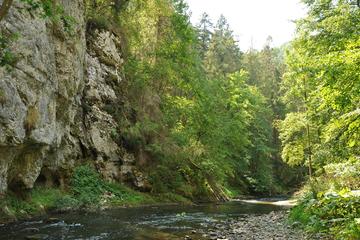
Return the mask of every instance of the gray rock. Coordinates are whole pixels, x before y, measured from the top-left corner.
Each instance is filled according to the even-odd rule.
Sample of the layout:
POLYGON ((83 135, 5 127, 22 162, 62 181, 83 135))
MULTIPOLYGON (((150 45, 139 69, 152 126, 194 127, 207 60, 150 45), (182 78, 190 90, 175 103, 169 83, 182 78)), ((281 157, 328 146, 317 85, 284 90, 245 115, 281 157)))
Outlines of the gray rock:
MULTIPOLYGON (((123 63, 120 38, 109 31, 97 30, 86 33, 84 1, 60 0, 66 14, 72 16, 76 22, 72 35, 66 32, 60 23, 54 23, 28 11, 23 3, 16 1, 5 19, 0 22, 0 30, 11 33, 20 33, 20 38, 11 44, 12 51, 18 56, 18 61, 10 72, 4 67, 0 67, 0 194, 5 193, 10 187, 12 191, 22 192, 32 188, 40 175, 45 178, 46 185, 51 186, 58 183, 63 187, 75 166, 83 161, 91 161, 108 181, 126 181, 139 189, 146 190, 149 186, 146 176, 135 167, 137 161, 133 155, 127 154, 116 138, 118 123, 115 113, 107 110, 119 105, 123 75, 122 69, 123 63)), ((156 113, 159 99, 155 102, 156 96, 151 96, 153 101, 146 101, 148 110, 156 113)))
POLYGON ((296 231, 289 229, 286 220, 286 212, 272 212, 272 213, 261 215, 247 215, 246 218, 242 217, 239 218, 234 221, 224 221, 219 224, 214 224, 210 229, 209 234, 211 239, 229 239, 233 240, 244 239, 248 240, 252 239, 267 240, 272 239, 297 240, 306 239, 306 236, 300 231, 296 231))

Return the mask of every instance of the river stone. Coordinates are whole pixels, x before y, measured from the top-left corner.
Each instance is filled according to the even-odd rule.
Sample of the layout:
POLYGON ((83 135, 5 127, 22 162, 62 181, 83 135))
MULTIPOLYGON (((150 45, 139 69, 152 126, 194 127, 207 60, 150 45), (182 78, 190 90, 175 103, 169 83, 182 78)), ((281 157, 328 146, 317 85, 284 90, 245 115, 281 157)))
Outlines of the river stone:
POLYGON ((40 240, 47 239, 49 236, 45 234, 36 234, 34 235, 30 235, 25 237, 25 239, 30 240, 40 240))
POLYGON ((222 239, 235 240, 242 239, 247 240, 254 239, 265 240, 274 239, 299 240, 306 239, 306 237, 302 232, 288 228, 287 219, 287 214, 284 212, 272 212, 268 214, 256 215, 247 215, 247 218, 241 217, 238 218, 233 221, 227 221, 225 220, 210 227, 209 234, 211 236, 204 236, 212 239, 222 239))
POLYGON ((39 232, 39 229, 37 228, 26 228, 22 230, 24 232, 35 233, 39 232))

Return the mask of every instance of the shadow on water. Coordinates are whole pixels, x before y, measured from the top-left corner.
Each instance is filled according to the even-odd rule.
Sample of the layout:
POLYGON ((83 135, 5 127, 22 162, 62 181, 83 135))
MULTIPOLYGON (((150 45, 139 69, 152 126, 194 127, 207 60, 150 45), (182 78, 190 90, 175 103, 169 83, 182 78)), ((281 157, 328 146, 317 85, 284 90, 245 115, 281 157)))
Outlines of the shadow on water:
POLYGON ((247 214, 264 214, 283 209, 285 207, 272 204, 260 204, 253 202, 234 201, 222 204, 207 204, 195 206, 158 206, 121 209, 115 209, 103 211, 82 213, 77 212, 62 214, 53 214, 47 217, 59 219, 53 223, 48 223, 43 219, 35 219, 35 220, 0 226, 0 239, 26 239, 27 236, 37 234, 45 239, 66 239, 77 240, 84 239, 93 240, 108 239, 161 240, 165 239, 169 240, 184 239, 184 236, 191 235, 192 239, 204 239, 200 236, 209 228, 220 221, 229 219, 242 217, 246 218, 247 214))

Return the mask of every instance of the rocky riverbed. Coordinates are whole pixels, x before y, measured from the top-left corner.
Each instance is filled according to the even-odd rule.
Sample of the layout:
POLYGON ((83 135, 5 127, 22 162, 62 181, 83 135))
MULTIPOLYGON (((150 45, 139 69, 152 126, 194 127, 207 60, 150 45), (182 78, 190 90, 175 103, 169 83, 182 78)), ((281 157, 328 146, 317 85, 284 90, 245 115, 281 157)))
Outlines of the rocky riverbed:
MULTIPOLYGON (((309 239, 304 233, 299 230, 297 230, 287 223, 287 211, 279 211, 277 212, 272 212, 268 214, 263 214, 259 215, 249 214, 243 215, 239 217, 221 221, 215 224, 205 233, 202 234, 205 239, 216 240, 253 240, 283 240, 296 240, 309 239)), ((187 239, 192 239, 190 235, 187 239)))
POLYGON ((252 201, 233 201, 221 204, 155 206, 145 207, 112 209, 101 211, 78 213, 55 213, 47 216, 0 226, 0 239, 38 239, 57 240, 60 235, 69 240, 74 239, 139 240, 254 240, 315 240, 326 239, 319 236, 309 236, 287 222, 289 207, 279 206, 278 202, 260 203, 252 201))

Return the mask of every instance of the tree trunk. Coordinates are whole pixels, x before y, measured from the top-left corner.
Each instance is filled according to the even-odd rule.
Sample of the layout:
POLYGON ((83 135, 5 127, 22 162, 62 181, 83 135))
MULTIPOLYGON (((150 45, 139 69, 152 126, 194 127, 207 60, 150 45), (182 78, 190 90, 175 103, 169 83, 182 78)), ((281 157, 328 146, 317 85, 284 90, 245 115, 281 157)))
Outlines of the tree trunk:
POLYGON ((13 2, 13 0, 4 0, 0 8, 0 23, 7 14, 13 2))
POLYGON ((305 104, 306 120, 306 127, 308 151, 309 156, 308 157, 308 164, 309 176, 312 181, 313 172, 312 171, 312 143, 310 133, 310 129, 308 112, 308 100, 306 84, 307 84, 305 79, 305 77, 303 81, 304 87, 304 96, 305 104))

